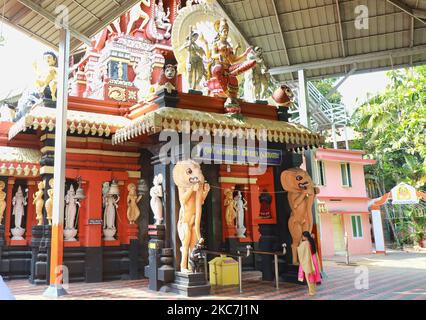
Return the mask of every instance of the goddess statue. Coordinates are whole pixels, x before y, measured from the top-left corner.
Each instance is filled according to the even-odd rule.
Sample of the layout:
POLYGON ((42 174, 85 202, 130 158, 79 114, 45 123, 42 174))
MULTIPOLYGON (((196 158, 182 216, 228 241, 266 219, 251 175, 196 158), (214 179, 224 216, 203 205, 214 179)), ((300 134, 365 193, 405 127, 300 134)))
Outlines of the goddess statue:
POLYGON ((227 97, 225 104, 226 111, 230 113, 239 113, 240 111, 238 100, 238 81, 237 76, 255 66, 257 60, 250 60, 240 63, 251 52, 252 48, 250 47, 242 54, 237 56, 235 53, 236 51, 228 41, 229 30, 229 26, 226 19, 222 19, 215 22, 215 30, 217 34, 214 40, 212 51, 207 53, 207 58, 212 60, 213 67, 208 67, 211 77, 207 83, 210 92, 214 95, 227 97))
POLYGON ((140 211, 138 207, 138 203, 141 199, 142 197, 141 195, 137 196, 136 188, 135 184, 132 183, 128 185, 128 191, 129 191, 127 199, 127 206, 128 204, 127 213, 127 217, 129 221, 130 224, 134 224, 140 214, 140 211))
POLYGON ((162 186, 163 178, 162 174, 159 174, 154 177, 153 182, 154 186, 150 188, 150 197, 151 195, 150 205, 154 215, 155 223, 157 225, 162 223, 163 219, 163 209, 162 202, 161 198, 163 197, 163 191, 162 186))
POLYGON ((48 196, 48 198, 45 203, 46 215, 48 222, 49 225, 52 225, 52 221, 53 205, 53 178, 49 180, 49 184, 50 188, 47 192, 48 196))
POLYGON ((80 208, 80 203, 78 199, 76 198, 76 194, 73 185, 71 185, 65 197, 65 201, 66 205, 65 210, 65 229, 75 229, 75 220, 78 208, 79 206, 80 208))
POLYGON ((43 213, 44 201, 43 197, 44 191, 45 186, 44 181, 42 181, 38 183, 38 191, 33 194, 33 204, 35 205, 36 209, 36 218, 38 221, 38 225, 43 225, 43 213))
POLYGON ((4 181, 0 181, 0 225, 2 225, 2 222, 4 214, 6 207, 6 194, 4 191, 5 186, 5 182, 4 181))
POLYGON ((241 191, 238 191, 236 196, 234 198, 235 205, 235 209, 237 213, 237 236, 240 237, 244 237, 246 229, 244 225, 244 211, 247 210, 247 202, 243 197, 241 191))
POLYGON ((118 209, 118 203, 120 199, 118 192, 118 188, 117 183, 113 182, 106 193, 103 198, 104 210, 104 230, 105 240, 115 240, 114 236, 116 232, 115 221, 116 210, 118 209))
POLYGON ((234 225, 234 221, 236 217, 235 204, 233 196, 233 191, 230 189, 225 189, 224 193, 225 197, 224 202, 226 209, 225 217, 227 225, 230 226, 234 225))
POLYGON ((34 62, 33 65, 37 78, 35 82, 35 85, 40 95, 44 96, 46 88, 49 87, 50 91, 50 95, 53 102, 57 100, 56 92, 57 90, 57 56, 52 52, 45 52, 44 55, 44 59, 46 66, 41 70, 36 62, 34 62))

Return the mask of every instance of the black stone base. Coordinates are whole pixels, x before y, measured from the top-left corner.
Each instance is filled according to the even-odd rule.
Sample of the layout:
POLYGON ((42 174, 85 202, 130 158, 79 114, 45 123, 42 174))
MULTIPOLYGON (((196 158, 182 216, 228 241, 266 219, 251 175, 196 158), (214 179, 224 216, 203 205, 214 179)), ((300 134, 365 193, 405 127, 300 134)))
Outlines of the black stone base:
POLYGON ((301 285, 306 285, 306 282, 300 282, 298 279, 298 271, 299 267, 298 265, 286 264, 281 264, 280 267, 280 272, 281 270, 280 276, 280 280, 284 282, 288 282, 301 285))
POLYGON ((210 294, 210 288, 211 288, 210 284, 206 281, 204 273, 189 273, 175 272, 175 282, 169 285, 172 292, 188 297, 203 296, 210 294))

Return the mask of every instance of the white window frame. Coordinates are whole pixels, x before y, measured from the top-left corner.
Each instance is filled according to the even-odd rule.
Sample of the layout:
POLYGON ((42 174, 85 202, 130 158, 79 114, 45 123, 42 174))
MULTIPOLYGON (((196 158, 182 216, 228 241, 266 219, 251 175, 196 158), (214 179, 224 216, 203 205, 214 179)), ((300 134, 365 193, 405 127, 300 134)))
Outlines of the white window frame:
POLYGON ((351 188, 352 186, 352 177, 351 175, 352 171, 350 167, 350 163, 346 162, 341 162, 340 164, 341 180, 342 186, 346 188, 351 188), (345 180, 343 175, 342 168, 343 164, 344 166, 344 171, 346 175, 346 185, 344 180, 345 180))
POLYGON ((364 233, 363 234, 362 216, 360 215, 351 215, 351 225, 352 235, 353 239, 363 239, 364 233), (355 226, 356 232, 356 236, 354 233, 354 220, 356 221, 355 226), (360 235, 361 233, 361 237, 360 235), (359 220, 358 219, 359 217, 359 220), (359 225, 358 223, 359 222, 359 225))
POLYGON ((319 186, 326 186, 326 172, 325 165, 324 161, 320 160, 317 160, 316 163, 316 184, 319 186), (322 185, 321 182, 321 177, 322 175, 322 179, 324 183, 322 185), (321 175, 321 171, 320 168, 322 165, 322 172, 323 174, 321 175))

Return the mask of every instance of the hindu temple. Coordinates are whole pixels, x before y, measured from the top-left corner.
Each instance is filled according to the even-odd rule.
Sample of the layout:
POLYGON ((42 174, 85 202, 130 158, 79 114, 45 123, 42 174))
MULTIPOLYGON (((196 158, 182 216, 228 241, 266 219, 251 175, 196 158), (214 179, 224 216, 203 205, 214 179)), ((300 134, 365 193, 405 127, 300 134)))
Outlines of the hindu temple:
MULTIPOLYGON (((272 93, 269 89, 272 83, 262 56, 262 49, 249 47, 237 29, 211 4, 202 1, 150 0, 143 1, 104 29, 83 52, 72 56, 69 78, 64 198, 63 263, 67 268, 69 281, 94 282, 147 277, 152 290, 172 291, 188 295, 207 294, 209 287, 195 260, 195 251, 202 248, 218 252, 238 252, 250 247, 258 250, 286 252, 279 260, 279 271, 283 281, 297 281, 295 267, 297 260, 295 249, 303 231, 318 232, 311 210, 316 191, 308 174, 301 168, 303 151, 318 147, 323 143, 322 136, 298 124, 289 122, 292 93, 286 85, 277 85, 272 93)), ((16 106, 11 106, 9 116, 2 116, 0 127, 0 270, 5 279, 27 279, 34 284, 48 284, 51 250, 53 181, 56 117, 57 56, 51 51, 44 55, 45 65, 35 68, 37 79, 33 89, 23 93, 16 106)), ((272 280, 274 276, 273 256, 252 255, 243 261, 243 270, 261 270, 264 280, 272 280)))

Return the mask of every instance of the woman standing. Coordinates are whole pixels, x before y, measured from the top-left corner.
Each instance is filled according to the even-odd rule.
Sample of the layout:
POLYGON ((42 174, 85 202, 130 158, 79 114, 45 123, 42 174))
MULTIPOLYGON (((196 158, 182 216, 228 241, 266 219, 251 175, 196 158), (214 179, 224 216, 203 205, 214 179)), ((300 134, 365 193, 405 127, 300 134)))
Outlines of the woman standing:
POLYGON ((314 296, 316 293, 316 284, 321 282, 321 272, 318 261, 317 250, 315 242, 312 236, 307 230, 302 233, 302 240, 297 250, 300 264, 299 265, 298 280, 303 282, 305 276, 308 285, 309 291, 309 295, 314 296))

